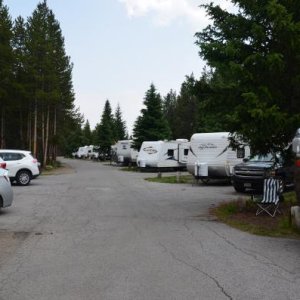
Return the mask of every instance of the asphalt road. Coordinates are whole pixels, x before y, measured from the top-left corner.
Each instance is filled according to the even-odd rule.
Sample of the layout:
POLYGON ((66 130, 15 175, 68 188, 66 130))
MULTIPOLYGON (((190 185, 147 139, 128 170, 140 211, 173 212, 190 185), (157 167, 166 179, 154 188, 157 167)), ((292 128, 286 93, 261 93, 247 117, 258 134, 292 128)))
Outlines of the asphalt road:
POLYGON ((26 187, 14 186, 14 205, 0 214, 0 300, 51 300, 144 299, 148 300, 189 299, 300 299, 300 241, 254 236, 231 228, 210 218, 207 210, 217 202, 238 197, 231 186, 224 185, 197 186, 160 184, 147 182, 142 178, 152 175, 119 171, 117 167, 87 161, 63 160, 74 168, 74 173, 39 177, 26 187))

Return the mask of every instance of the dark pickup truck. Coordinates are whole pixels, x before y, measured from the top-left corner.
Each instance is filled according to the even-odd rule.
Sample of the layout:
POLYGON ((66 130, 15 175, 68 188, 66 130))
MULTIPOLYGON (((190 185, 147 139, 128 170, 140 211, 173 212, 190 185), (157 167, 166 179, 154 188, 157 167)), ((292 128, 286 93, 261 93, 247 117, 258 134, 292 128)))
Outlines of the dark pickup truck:
POLYGON ((293 188, 293 166, 286 166, 280 157, 269 154, 270 155, 263 156, 257 155, 249 159, 245 159, 243 163, 237 164, 233 169, 232 182, 233 186, 237 192, 244 192, 248 189, 253 189, 257 191, 263 191, 263 182, 265 178, 274 176, 282 178, 284 186, 284 188, 293 188))

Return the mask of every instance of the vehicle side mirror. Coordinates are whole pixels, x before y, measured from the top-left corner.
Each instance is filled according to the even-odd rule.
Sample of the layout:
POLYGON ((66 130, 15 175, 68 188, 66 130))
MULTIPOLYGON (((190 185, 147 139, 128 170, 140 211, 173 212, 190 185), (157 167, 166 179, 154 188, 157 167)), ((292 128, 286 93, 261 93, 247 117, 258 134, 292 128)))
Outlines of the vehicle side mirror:
POLYGON ((248 162, 249 160, 249 158, 243 158, 243 162, 248 162))

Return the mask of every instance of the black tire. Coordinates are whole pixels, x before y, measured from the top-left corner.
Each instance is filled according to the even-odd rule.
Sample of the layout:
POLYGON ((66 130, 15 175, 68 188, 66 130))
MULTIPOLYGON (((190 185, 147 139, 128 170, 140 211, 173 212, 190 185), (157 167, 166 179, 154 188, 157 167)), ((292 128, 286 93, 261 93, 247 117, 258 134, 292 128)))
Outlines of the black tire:
POLYGON ((18 185, 25 186, 29 184, 31 180, 31 175, 29 171, 25 170, 21 170, 17 173, 16 177, 16 181, 18 185))
POLYGON ((200 179, 203 184, 208 184, 210 180, 209 178, 202 178, 200 179))
POLYGON ((233 186, 236 191, 237 192, 244 193, 245 191, 245 186, 244 188, 243 184, 234 183, 233 186))

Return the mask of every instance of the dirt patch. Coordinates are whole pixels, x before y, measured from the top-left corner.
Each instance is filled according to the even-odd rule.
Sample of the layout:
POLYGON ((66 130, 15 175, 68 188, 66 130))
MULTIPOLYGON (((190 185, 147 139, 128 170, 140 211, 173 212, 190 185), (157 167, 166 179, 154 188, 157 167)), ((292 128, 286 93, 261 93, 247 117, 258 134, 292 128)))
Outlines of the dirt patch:
POLYGON ((264 212, 256 216, 257 207, 255 203, 248 201, 233 201, 229 202, 223 203, 216 207, 211 209, 210 212, 212 215, 216 216, 218 220, 238 229, 254 234, 277 237, 295 238, 300 239, 300 232, 292 222, 290 215, 290 211, 291 203, 281 203, 279 208, 281 213, 277 213, 275 217, 270 216, 264 212))
POLYGON ((273 229, 277 228, 279 220, 279 216, 271 217, 267 215, 259 214, 261 215, 256 216, 255 211, 253 213, 247 212, 249 213, 240 213, 231 216, 231 220, 233 221, 237 221, 237 222, 250 224, 258 226, 262 228, 269 229, 273 229))
POLYGON ((0 265, 10 256, 14 253, 21 243, 28 237, 29 233, 25 232, 10 232, 0 231, 0 265))
POLYGON ((65 163, 61 163, 59 167, 51 169, 44 170, 42 171, 42 175, 59 175, 68 174, 72 174, 76 172, 71 166, 65 163))
POLYGON ((290 208, 286 205, 281 205, 280 208, 281 214, 277 214, 273 217, 271 217, 267 214, 263 212, 257 216, 256 217, 256 212, 257 208, 256 207, 250 208, 249 207, 247 211, 242 211, 235 214, 231 216, 231 219, 236 221, 238 222, 252 224, 260 227, 261 228, 270 229, 274 229, 278 227, 280 222, 281 222, 283 216, 289 216, 289 212, 290 208))

